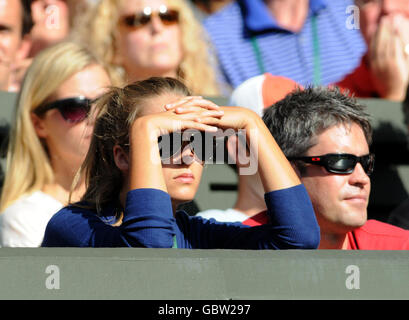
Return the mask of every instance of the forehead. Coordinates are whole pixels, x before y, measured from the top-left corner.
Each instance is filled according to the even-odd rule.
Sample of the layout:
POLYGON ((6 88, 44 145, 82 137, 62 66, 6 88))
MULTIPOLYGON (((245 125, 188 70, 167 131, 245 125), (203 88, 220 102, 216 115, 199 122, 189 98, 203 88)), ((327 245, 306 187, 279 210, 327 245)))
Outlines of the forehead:
POLYGON ((174 93, 163 93, 161 95, 149 98, 145 101, 142 107, 141 113, 140 114, 141 116, 150 114, 162 112, 166 111, 164 107, 167 104, 175 102, 181 98, 182 98, 182 95, 174 93))
POLYGON ((108 75, 104 69, 100 65, 92 64, 74 74, 63 82, 56 91, 53 96, 55 99, 59 99, 76 96, 84 96, 93 99, 99 96, 107 90, 111 83, 108 75))
POLYGON ((315 145, 308 150, 306 156, 322 155, 330 153, 347 153, 359 156, 364 155, 369 153, 369 147, 365 137, 364 131, 362 129, 358 124, 354 123, 350 124, 340 124, 327 129, 317 136, 315 145))
POLYGON ((4 24, 4 23, 16 25, 21 25, 22 21, 22 7, 20 1, 21 0, 0 0, 0 24, 4 24))
POLYGON ((127 1, 122 1, 120 8, 120 12, 128 12, 126 13, 132 12, 141 11, 146 7, 151 7, 154 11, 158 10, 161 5, 169 5, 168 1, 164 0, 125 0, 127 1))

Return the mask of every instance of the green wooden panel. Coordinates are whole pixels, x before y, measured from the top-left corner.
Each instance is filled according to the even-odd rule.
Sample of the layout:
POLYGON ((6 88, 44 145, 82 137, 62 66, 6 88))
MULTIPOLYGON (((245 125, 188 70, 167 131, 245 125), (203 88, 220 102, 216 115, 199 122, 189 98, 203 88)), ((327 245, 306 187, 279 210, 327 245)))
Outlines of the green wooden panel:
POLYGON ((409 251, 404 251, 283 250, 279 251, 270 250, 262 251, 222 250, 132 249, 72 249, 64 248, 11 249, 1 248, 0 253, 0 299, 152 299, 156 300, 187 299, 215 299, 219 300, 236 299, 382 299, 409 299, 409 251))

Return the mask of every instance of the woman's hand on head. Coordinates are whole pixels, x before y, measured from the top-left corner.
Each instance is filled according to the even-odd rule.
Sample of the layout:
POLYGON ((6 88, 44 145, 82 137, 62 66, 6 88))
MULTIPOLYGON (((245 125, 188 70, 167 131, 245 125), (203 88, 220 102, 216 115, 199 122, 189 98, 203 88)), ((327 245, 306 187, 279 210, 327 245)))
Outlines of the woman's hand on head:
POLYGON ((164 112, 155 113, 144 116, 136 120, 134 124, 135 127, 140 127, 141 123, 147 124, 157 137, 158 136, 171 132, 180 131, 191 129, 215 132, 219 128, 209 123, 213 119, 217 119, 223 116, 224 113, 219 106, 208 100, 206 100, 201 97, 189 96, 190 97, 185 97, 171 104, 164 105, 164 112))
POLYGON ((199 121, 200 121, 209 125, 215 126, 222 129, 226 129, 230 128, 235 130, 244 129, 249 129, 254 128, 258 125, 257 120, 260 122, 261 118, 254 112, 247 108, 241 107, 224 106, 219 108, 224 114, 220 117, 202 117, 199 121))
POLYGON ((217 111, 221 111, 222 115, 221 117, 210 114, 207 117, 205 112, 202 112, 200 117, 196 121, 216 126, 223 129, 227 128, 240 129, 245 129, 254 118, 259 118, 259 116, 248 108, 238 107, 220 107, 211 101, 207 100, 200 96, 187 96, 174 103, 165 106, 165 110, 172 110, 177 114, 184 114, 198 111, 198 109, 205 109, 217 111))
POLYGON ((192 110, 196 110, 197 108, 201 108, 211 110, 220 110, 220 106, 219 106, 211 101, 205 99, 201 96, 186 96, 173 103, 166 104, 164 107, 167 110, 173 110, 178 113, 184 113, 188 112, 192 110))

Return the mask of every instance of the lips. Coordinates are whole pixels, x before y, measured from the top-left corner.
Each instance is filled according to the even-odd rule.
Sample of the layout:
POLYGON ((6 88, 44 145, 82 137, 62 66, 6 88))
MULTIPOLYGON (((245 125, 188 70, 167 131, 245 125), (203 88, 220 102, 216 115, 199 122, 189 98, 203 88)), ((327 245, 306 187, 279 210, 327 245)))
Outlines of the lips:
POLYGON ((174 179, 183 183, 192 183, 194 180, 194 175, 190 173, 183 173, 183 174, 176 176, 174 179))
POLYGON ((343 199, 345 200, 354 201, 358 201, 367 202, 368 198, 366 195, 350 195, 352 196, 348 196, 343 199))

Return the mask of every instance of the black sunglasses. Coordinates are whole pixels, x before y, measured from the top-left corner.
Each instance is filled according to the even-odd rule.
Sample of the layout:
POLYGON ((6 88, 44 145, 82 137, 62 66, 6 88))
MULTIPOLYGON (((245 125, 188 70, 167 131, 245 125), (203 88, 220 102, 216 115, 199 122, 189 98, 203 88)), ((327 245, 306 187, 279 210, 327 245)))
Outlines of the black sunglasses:
POLYGON ((34 110, 34 113, 40 116, 46 112, 52 109, 58 109, 62 116, 67 122, 74 123, 78 123, 82 121, 88 117, 92 105, 95 101, 81 96, 79 97, 73 97, 54 101, 40 106, 34 110))
POLYGON ((349 174, 353 172, 358 161, 362 166, 365 172, 368 176, 372 174, 374 167, 375 158, 374 154, 368 154, 360 157, 350 154, 327 154, 325 155, 309 157, 289 157, 288 160, 299 160, 311 164, 322 166, 330 173, 343 174, 349 174))
POLYGON ((173 132, 168 134, 162 135, 158 137, 158 143, 161 159, 163 162, 183 151, 188 146, 194 154, 197 159, 205 163, 215 163, 220 160, 221 162, 225 161, 227 154, 225 146, 226 140, 229 137, 225 135, 218 136, 214 133, 205 132, 194 130, 186 130, 182 132, 173 132), (216 158, 217 155, 222 155, 223 159, 216 158))
POLYGON ((121 20, 122 24, 128 27, 136 29, 144 26, 148 24, 151 20, 153 15, 156 14, 164 25, 170 25, 175 24, 179 22, 179 12, 173 9, 169 9, 165 7, 161 8, 158 12, 153 12, 148 6, 143 12, 137 13, 130 15, 124 16, 121 20))

